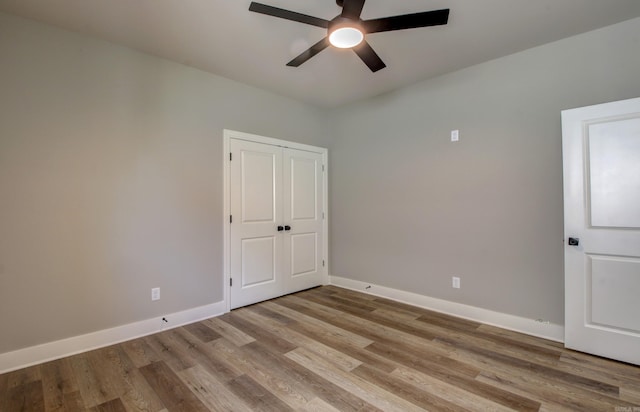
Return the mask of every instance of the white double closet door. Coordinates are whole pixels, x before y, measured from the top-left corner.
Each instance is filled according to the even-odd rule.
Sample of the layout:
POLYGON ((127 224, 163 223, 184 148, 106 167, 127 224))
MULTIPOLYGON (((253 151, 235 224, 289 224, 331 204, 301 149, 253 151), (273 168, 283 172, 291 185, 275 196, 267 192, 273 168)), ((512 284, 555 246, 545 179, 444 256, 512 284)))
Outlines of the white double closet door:
POLYGON ((230 309, 236 308, 319 285, 323 282, 324 233, 323 212, 323 148, 316 151, 296 149, 240 139, 231 138, 229 142, 230 154, 229 181, 230 220, 229 229, 229 239, 230 309))

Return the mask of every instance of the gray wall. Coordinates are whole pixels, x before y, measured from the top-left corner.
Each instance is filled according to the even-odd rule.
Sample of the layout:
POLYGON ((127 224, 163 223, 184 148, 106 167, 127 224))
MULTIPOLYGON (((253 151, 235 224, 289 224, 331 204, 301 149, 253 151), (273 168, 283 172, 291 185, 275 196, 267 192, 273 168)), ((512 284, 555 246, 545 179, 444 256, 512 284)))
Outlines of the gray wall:
POLYGON ((226 128, 318 145, 326 126, 326 112, 288 99, 183 66, 55 28, 0 14, 0 353, 212 303, 222 300, 222 130, 226 128), (151 287, 161 287, 162 299, 154 303, 149 300, 151 287))
POLYGON ((331 197, 330 244, 332 274, 524 317, 541 318, 563 325, 563 211, 561 133, 560 110, 640 96, 640 18, 624 23, 519 53, 414 85, 406 89, 333 110, 330 114, 330 193, 331 197), (451 288, 451 275, 461 276, 461 290, 451 288), (460 142, 451 143, 449 134, 452 129, 460 129, 460 142))

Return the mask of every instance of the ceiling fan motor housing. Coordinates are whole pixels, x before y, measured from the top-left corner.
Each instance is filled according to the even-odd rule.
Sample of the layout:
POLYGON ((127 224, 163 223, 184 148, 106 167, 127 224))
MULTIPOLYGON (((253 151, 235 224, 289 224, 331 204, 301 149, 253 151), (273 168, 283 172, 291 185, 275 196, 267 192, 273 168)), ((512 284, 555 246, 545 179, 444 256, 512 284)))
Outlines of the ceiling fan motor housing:
POLYGON ((348 18, 343 17, 339 15, 333 19, 329 22, 328 31, 329 34, 337 29, 345 27, 350 27, 355 28, 364 33, 365 33, 364 29, 362 25, 362 20, 360 19, 356 20, 348 18))

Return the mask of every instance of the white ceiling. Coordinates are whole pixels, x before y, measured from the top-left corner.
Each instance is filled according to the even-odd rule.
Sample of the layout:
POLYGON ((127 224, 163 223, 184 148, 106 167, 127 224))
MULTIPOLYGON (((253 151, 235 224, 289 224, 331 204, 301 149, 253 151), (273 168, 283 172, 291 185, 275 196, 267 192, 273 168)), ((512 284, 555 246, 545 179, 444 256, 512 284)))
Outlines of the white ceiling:
MULTIPOLYGON (((640 0, 367 0, 361 18, 366 19, 445 8, 451 8, 449 25, 373 34, 366 38, 388 67, 373 74, 351 50, 327 49, 298 68, 286 67, 286 63, 326 34, 323 29, 247 11, 251 0, 0 0, 0 11, 44 22, 126 46, 319 106, 331 107, 390 91, 418 81, 580 33, 640 16, 640 0)), ((259 0, 263 3, 330 20, 341 12, 334 0, 259 0)))

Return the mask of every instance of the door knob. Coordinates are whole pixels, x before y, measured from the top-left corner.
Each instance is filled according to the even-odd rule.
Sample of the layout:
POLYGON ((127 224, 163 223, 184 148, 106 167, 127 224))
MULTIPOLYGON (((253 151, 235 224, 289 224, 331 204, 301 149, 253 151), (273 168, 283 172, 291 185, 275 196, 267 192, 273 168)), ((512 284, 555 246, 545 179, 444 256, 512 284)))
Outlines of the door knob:
POLYGON ((284 230, 287 231, 291 230, 291 227, 289 225, 285 225, 284 230))
POLYGON ((575 238, 571 237, 568 240, 568 245, 573 246, 578 246, 579 244, 579 238, 575 238))
POLYGON ((284 227, 282 226, 277 226, 277 231, 283 231, 284 229, 284 227))

